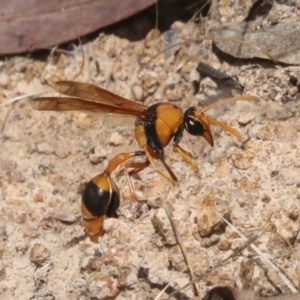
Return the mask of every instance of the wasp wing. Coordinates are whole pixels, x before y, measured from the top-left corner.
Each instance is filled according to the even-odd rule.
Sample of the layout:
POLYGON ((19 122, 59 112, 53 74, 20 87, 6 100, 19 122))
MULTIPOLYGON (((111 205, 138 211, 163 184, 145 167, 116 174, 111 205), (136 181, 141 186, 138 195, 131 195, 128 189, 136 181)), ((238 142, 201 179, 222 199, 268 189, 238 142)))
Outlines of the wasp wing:
POLYGON ((147 107, 139 103, 130 100, 108 91, 96 85, 87 83, 83 83, 74 81, 59 81, 53 85, 53 86, 57 92, 73 97, 75 97, 87 100, 94 102, 105 104, 135 111, 142 111, 148 108, 147 107))
POLYGON ((140 117, 143 115, 143 111, 138 110, 134 110, 122 107, 114 106, 107 104, 98 103, 76 98, 68 97, 43 97, 41 98, 31 99, 30 103, 33 109, 45 111, 82 111, 90 113, 90 112, 95 113, 110 113, 140 117))

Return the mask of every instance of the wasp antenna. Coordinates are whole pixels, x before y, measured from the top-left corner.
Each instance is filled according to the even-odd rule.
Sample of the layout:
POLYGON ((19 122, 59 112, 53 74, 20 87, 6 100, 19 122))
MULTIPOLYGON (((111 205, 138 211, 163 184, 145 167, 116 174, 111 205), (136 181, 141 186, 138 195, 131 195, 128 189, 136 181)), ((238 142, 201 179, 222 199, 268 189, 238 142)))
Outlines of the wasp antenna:
POLYGON ((243 100, 250 101, 259 101, 259 98, 255 96, 249 95, 239 95, 241 96, 237 96, 233 97, 218 101, 212 104, 206 106, 202 108, 203 113, 204 112, 216 106, 223 105, 225 104, 234 102, 239 101, 245 101, 243 100))
POLYGON ((212 118, 206 116, 208 122, 219 126, 223 128, 224 129, 229 132, 236 137, 239 142, 243 141, 242 140, 242 138, 239 132, 230 126, 224 123, 212 118))

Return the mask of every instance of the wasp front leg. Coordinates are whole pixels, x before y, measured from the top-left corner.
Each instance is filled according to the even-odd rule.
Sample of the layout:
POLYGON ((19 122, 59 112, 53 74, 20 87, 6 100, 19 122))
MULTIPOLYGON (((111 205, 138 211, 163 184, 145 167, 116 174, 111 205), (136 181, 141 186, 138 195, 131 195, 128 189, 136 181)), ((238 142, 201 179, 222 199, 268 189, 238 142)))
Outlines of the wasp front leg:
POLYGON ((188 163, 194 171, 198 171, 199 169, 191 153, 191 152, 188 151, 183 149, 178 145, 174 144, 173 147, 173 152, 176 152, 180 154, 184 161, 188 163))
POLYGON ((154 170, 155 171, 160 175, 167 180, 174 186, 177 184, 178 180, 176 176, 169 166, 167 164, 164 159, 164 155, 160 156, 162 157, 157 157, 150 147, 149 147, 146 145, 144 149, 145 152, 149 161, 151 164, 154 170), (155 161, 155 159, 160 159, 163 164, 169 175, 169 176, 160 170, 155 161))
POLYGON ((191 153, 191 152, 188 151, 183 149, 179 146, 179 143, 182 137, 184 128, 183 123, 179 128, 174 136, 173 145, 173 152, 179 153, 184 161, 188 163, 191 166, 192 170, 197 171, 199 170, 197 165, 191 153))

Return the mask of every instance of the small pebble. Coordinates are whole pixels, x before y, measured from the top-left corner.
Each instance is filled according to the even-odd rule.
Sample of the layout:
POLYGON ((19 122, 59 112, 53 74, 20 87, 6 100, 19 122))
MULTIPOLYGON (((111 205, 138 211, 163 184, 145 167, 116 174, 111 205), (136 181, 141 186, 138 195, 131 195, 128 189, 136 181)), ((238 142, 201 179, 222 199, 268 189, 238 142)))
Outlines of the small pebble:
POLYGON ((105 273, 98 272, 94 272, 90 277, 88 280, 88 286, 89 296, 94 299, 104 300, 105 299, 112 299, 116 297, 119 292, 117 284, 117 280, 105 273))
POLYGON ((136 84, 135 86, 134 84, 131 90, 132 93, 135 100, 140 101, 142 101, 144 96, 144 94, 143 90, 141 86, 136 84))
POLYGON ((239 118, 238 121, 240 125, 244 126, 248 124, 254 120, 255 118, 255 114, 251 113, 244 113, 246 114, 242 114, 239 118))
POLYGON ((0 85, 3 89, 4 88, 8 87, 10 80, 9 76, 7 74, 3 73, 1 73, 0 76, 0 85))
POLYGON ((39 194, 34 194, 33 197, 33 201, 37 203, 42 203, 43 201, 43 195, 39 194))
POLYGON ((42 143, 37 144, 37 151, 40 153, 45 154, 49 154, 53 153, 53 147, 47 143, 46 142, 42 142, 42 143))
POLYGON ((97 164, 101 162, 106 159, 108 155, 108 151, 104 148, 101 146, 99 145, 95 147, 93 153, 92 152, 89 156, 89 160, 94 164, 97 164))
POLYGON ((118 132, 114 132, 113 134, 112 132, 111 138, 110 136, 109 142, 111 145, 116 146, 120 145, 125 144, 125 138, 119 133, 118 132))
POLYGON ((16 168, 17 165, 15 161, 11 160, 3 160, 1 163, 1 168, 6 171, 10 171, 16 168))
POLYGON ((92 127, 94 122, 94 118, 91 116, 85 113, 81 112, 74 112, 74 117, 77 121, 80 128, 84 129, 88 129, 92 127))
POLYGON ((38 266, 39 266, 43 265, 50 256, 50 250, 44 245, 40 243, 36 243, 31 249, 30 251, 29 258, 31 262, 38 266))

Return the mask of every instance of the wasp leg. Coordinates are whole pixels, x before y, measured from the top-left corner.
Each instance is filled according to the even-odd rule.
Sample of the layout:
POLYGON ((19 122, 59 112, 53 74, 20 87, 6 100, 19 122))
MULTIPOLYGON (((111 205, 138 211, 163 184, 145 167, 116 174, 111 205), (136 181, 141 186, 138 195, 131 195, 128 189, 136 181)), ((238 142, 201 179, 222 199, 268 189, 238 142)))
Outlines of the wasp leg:
POLYGON ((134 191, 132 183, 130 177, 131 176, 138 173, 150 165, 150 163, 147 159, 145 162, 127 163, 125 165, 125 173, 132 196, 135 201, 137 201, 138 200, 135 192, 134 191), (127 170, 130 169, 134 169, 130 171, 127 170))
POLYGON ((137 151, 133 152, 125 153, 120 153, 118 154, 110 160, 106 170, 107 173, 110 174, 122 163, 134 157, 138 156, 145 155, 145 152, 143 151, 137 151))
POLYGON ((125 168, 128 169, 134 169, 130 171, 128 173, 129 176, 132 176, 138 173, 150 165, 150 164, 149 160, 144 161, 146 162, 129 163, 125 164, 125 168))
POLYGON ((174 187, 178 181, 177 177, 175 175, 169 166, 168 166, 163 157, 160 159, 168 172, 170 176, 167 175, 162 172, 158 167, 155 161, 154 162, 154 158, 151 154, 151 153, 146 146, 144 149, 145 152, 149 161, 151 164, 154 170, 164 178, 170 182, 174 187))
MULTIPOLYGON (((138 156, 145 155, 145 152, 141 151, 136 151, 134 152, 124 153, 120 153, 116 155, 113 159, 111 159, 106 169, 106 171, 110 174, 122 163, 134 157, 138 156)), ((137 201, 137 197, 133 189, 133 187, 131 181, 129 177, 130 176, 136 173, 137 173, 145 168, 150 164, 147 160, 145 163, 126 163, 125 166, 125 174, 127 179, 131 194, 134 200, 137 201), (135 168, 129 172, 126 170, 129 168, 135 168)))
POLYGON ((188 163, 194 171, 198 171, 199 170, 197 165, 195 161, 190 152, 183 149, 178 145, 174 144, 173 147, 173 152, 176 152, 180 154, 184 161, 188 163))
POLYGON ((176 185, 176 182, 178 182, 178 180, 176 176, 171 169, 167 163, 165 162, 164 158, 164 156, 161 160, 163 164, 173 180, 175 181, 173 185, 176 185))

